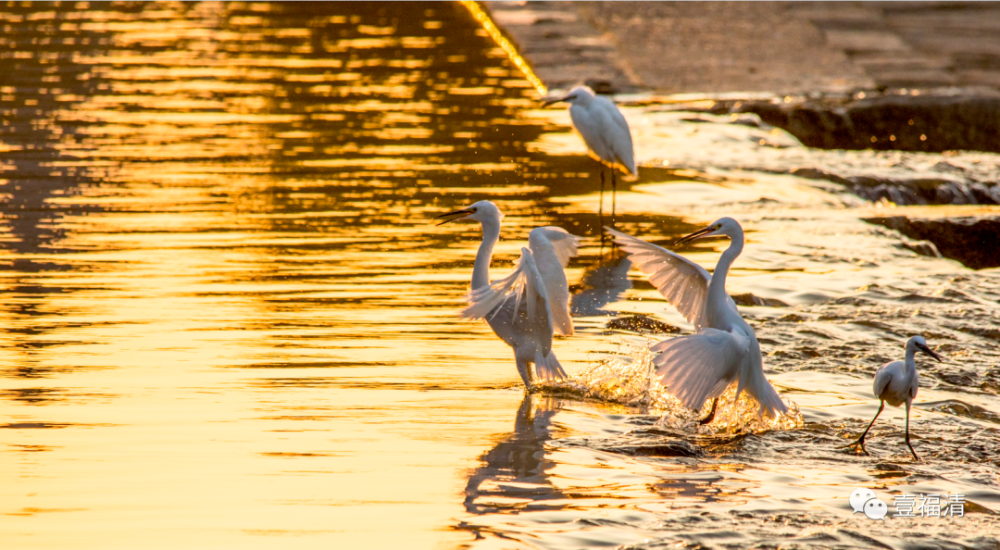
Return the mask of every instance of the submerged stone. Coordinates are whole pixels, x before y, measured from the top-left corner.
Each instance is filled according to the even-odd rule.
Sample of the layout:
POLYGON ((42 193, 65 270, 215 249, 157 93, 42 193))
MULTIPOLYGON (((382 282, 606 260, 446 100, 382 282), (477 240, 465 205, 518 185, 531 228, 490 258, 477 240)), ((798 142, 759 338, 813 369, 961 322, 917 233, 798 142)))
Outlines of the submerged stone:
MULTIPOLYGON (((972 269, 981 269, 1000 266, 1000 219, 982 218, 960 218, 933 220, 912 219, 904 216, 865 218, 866 222, 883 226, 897 231, 909 238, 931 242, 939 253, 946 258, 953 259, 972 269)), ((920 248, 912 248, 916 252, 921 253, 920 248)))
POLYGON ((783 307, 789 307, 789 304, 777 299, 757 296, 748 292, 749 293, 737 294, 732 294, 731 296, 735 303, 739 305, 746 306, 783 307))
POLYGON ((769 101, 744 101, 727 106, 730 113, 756 113, 766 123, 786 130, 807 146, 826 149, 863 149, 938 152, 950 150, 968 150, 1000 152, 1000 134, 996 130, 1000 125, 1000 92, 986 88, 969 88, 960 90, 926 91, 919 93, 860 93, 849 99, 830 97, 785 102, 769 101))
POLYGON ((606 326, 610 329, 631 331, 634 332, 661 333, 670 334, 682 332, 680 328, 644 315, 636 315, 615 318, 608 322, 606 326))
POLYGON ((635 445, 627 445, 606 449, 610 451, 636 456, 663 457, 695 457, 702 456, 704 453, 694 445, 686 441, 679 439, 668 439, 661 441, 635 445))

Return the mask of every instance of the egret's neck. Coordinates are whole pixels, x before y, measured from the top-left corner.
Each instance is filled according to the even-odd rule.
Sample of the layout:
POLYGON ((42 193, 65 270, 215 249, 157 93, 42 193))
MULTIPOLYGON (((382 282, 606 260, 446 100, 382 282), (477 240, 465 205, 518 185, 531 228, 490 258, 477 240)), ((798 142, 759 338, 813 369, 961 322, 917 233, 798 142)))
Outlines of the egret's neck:
POLYGON ((712 275, 709 286, 707 299, 711 303, 723 303, 726 299, 726 292, 725 287, 726 279, 729 269, 734 261, 741 254, 744 244, 743 234, 730 236, 732 244, 722 254, 715 270, 712 275))
POLYGON ((904 363, 907 370, 912 371, 916 371, 916 366, 915 357, 917 350, 915 347, 907 346, 905 354, 905 361, 904 363))
POLYGON ((474 290, 489 285, 489 268, 491 261, 494 247, 499 240, 500 230, 500 223, 498 220, 488 219, 482 222, 483 238, 482 242, 477 253, 472 276, 471 287, 474 290))

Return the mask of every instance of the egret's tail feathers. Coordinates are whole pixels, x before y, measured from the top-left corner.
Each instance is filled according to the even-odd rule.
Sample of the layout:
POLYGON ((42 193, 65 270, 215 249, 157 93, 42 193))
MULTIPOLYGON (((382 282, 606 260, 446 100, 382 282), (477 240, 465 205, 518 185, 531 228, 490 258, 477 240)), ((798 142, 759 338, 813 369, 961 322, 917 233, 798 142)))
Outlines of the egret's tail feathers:
POLYGON ((736 398, 738 399, 741 391, 745 389, 760 405, 759 412, 773 418, 779 413, 787 413, 788 408, 774 387, 766 378, 762 370, 758 369, 744 369, 741 373, 736 398))
POLYGON ((563 379, 567 377, 566 373, 557 359, 554 353, 550 352, 547 357, 542 355, 541 350, 535 354, 535 370, 538 378, 545 381, 550 381, 563 379))
POLYGON ((616 164, 615 168, 619 169, 628 176, 634 177, 638 177, 638 171, 634 157, 630 162, 626 162, 624 159, 620 159, 616 164))
POLYGON ((673 338, 654 345, 650 349, 661 354, 653 360, 662 384, 687 407, 697 410, 701 408, 706 400, 721 395, 729 384, 735 379, 739 371, 739 364, 748 347, 748 340, 741 335, 714 329, 706 329, 697 334, 673 338))

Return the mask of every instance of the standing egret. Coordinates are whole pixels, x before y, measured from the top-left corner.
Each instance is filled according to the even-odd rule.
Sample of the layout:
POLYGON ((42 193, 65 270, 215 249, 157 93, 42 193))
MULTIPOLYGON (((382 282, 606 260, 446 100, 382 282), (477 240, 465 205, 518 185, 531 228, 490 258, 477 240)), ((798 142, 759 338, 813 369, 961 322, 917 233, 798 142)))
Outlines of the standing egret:
MULTIPOLYGON (((637 176, 638 174, 634 157, 632 139, 627 121, 614 103, 606 97, 597 95, 588 86, 578 86, 571 89, 565 97, 545 101, 545 106, 560 102, 570 103, 569 111, 574 129, 581 135, 589 151, 590 156, 611 169, 612 191, 612 220, 614 219, 616 186, 615 171, 619 169, 628 175, 637 176)), ((603 167, 600 174, 601 182, 599 216, 603 216, 603 194, 605 182, 603 167)))
POLYGON ((874 377, 873 392, 880 400, 880 406, 874 418, 859 439, 848 447, 860 446, 861 450, 867 453, 864 447, 864 440, 868 432, 882 411, 886 402, 896 408, 905 402, 906 408, 906 423, 905 440, 915 460, 920 460, 910 443, 909 432, 909 419, 912 400, 916 397, 919 384, 919 377, 916 369, 915 354, 920 351, 929 355, 938 361, 942 361, 941 357, 928 347, 925 339, 921 336, 913 336, 906 343, 904 361, 896 361, 888 363, 879 368, 874 377))
POLYGON ((745 234, 737 220, 725 217, 705 228, 680 239, 677 245, 703 237, 722 235, 729 237, 731 244, 721 256, 713 274, 680 255, 632 236, 607 228, 616 241, 629 255, 629 259, 642 270, 664 298, 695 326, 697 333, 665 340, 650 347, 651 351, 662 352, 653 360, 663 384, 687 407, 700 410, 707 399, 713 398, 712 411, 699 423, 706 424, 714 418, 718 398, 732 382, 738 380, 736 399, 745 388, 760 404, 760 412, 775 417, 777 412, 787 412, 787 407, 764 375, 760 347, 753 329, 740 315, 735 303, 724 288, 728 269, 743 250, 745 234))
POLYGON ((534 364, 536 377, 546 380, 566 378, 566 374, 551 349, 553 333, 566 336, 572 335, 574 331, 569 309, 569 291, 564 269, 570 258, 576 256, 579 239, 560 228, 550 226, 535 228, 529 234, 528 247, 520 249, 522 254, 513 273, 490 284, 489 269, 494 247, 498 243, 503 215, 492 201, 480 201, 466 208, 438 216, 445 219, 441 224, 463 219, 478 221, 482 225, 483 239, 476 256, 468 298, 469 304, 459 315, 465 319, 485 319, 496 335, 513 348, 518 371, 526 387, 531 390, 533 384, 529 365, 534 364))

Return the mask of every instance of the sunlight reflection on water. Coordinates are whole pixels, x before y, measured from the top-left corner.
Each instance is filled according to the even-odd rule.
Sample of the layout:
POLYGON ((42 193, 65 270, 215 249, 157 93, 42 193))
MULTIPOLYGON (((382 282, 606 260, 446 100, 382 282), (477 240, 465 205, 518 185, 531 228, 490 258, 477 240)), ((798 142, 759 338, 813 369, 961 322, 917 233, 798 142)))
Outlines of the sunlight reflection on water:
MULTIPOLYGON (((670 169, 645 167, 639 181, 619 189, 619 227, 664 244, 723 213, 738 215, 748 229, 748 244, 732 275, 731 288, 788 301, 791 308, 743 308, 765 349, 765 367, 781 393, 802 407, 793 427, 735 430, 723 423, 693 437, 659 421, 670 400, 627 369, 643 370, 643 361, 619 364, 604 384, 619 403, 559 395, 523 395, 508 349, 483 326, 457 320, 480 234, 473 225, 432 226, 432 216, 489 197, 507 214, 494 272, 504 273, 532 227, 552 224, 588 238, 568 270, 578 336, 554 342, 568 371, 604 377, 621 340, 635 347, 647 338, 605 328, 615 312, 644 313, 684 326, 650 286, 598 242, 596 167, 586 160, 563 111, 538 111, 535 91, 461 5, 416 3, 371 5, 254 3, 3 5, 0 98, 0 251, 5 299, 0 311, 0 537, 13 548, 256 547, 435 547, 516 545, 556 548, 621 544, 769 544, 791 535, 803 546, 862 545, 871 527, 845 513, 849 488, 861 484, 902 491, 964 492, 984 510, 999 509, 996 337, 984 329, 999 318, 997 273, 915 255, 893 234, 858 220, 875 208, 837 189, 791 176, 705 167, 700 143, 712 143, 720 160, 754 158, 725 125, 698 124, 704 140, 685 150, 674 126, 639 125, 640 107, 625 109, 647 150, 677 150, 670 169), (922 465, 900 460, 900 414, 889 410, 874 431, 869 458, 834 450, 874 414, 869 377, 878 363, 898 356, 898 340, 916 327, 956 363, 929 367, 913 419, 922 465)), ((958 524, 899 523, 882 538, 897 546, 911 530, 974 547, 995 532, 993 516, 981 512, 958 524)), ((709 241, 681 251, 704 265, 713 265, 720 245, 709 241)))

